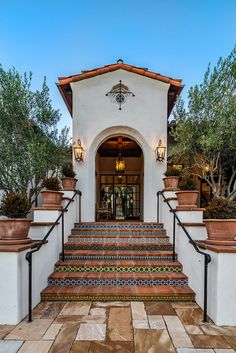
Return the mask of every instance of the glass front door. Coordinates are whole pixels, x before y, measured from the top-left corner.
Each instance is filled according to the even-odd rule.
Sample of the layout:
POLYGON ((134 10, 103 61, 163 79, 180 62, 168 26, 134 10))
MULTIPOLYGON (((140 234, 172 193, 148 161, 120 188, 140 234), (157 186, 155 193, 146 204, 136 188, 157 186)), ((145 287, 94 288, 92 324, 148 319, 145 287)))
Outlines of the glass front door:
POLYGON ((140 175, 100 175, 100 203, 104 203, 108 206, 111 211, 112 219, 117 220, 136 220, 140 219, 140 175))

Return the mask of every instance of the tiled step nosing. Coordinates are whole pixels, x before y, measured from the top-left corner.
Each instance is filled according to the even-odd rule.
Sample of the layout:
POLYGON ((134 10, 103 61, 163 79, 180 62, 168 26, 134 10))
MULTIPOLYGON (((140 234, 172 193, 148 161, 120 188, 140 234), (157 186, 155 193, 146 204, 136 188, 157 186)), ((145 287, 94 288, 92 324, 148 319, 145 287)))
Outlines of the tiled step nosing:
POLYGON ((169 266, 163 265, 155 266, 143 265, 127 266, 115 265, 111 266, 111 265, 96 266, 88 265, 80 266, 62 265, 58 265, 54 268, 55 272, 59 271, 60 272, 91 272, 100 273, 104 272, 112 273, 110 272, 119 273, 123 272, 126 273, 141 273, 168 272, 182 272, 182 266, 170 265, 169 266))
POLYGON ((165 234, 153 235, 154 234, 148 235, 139 234, 137 235, 133 235, 133 233, 129 234, 116 234, 113 236, 109 234, 102 235, 100 234, 96 234, 92 235, 88 234, 72 234, 67 237, 69 238, 73 238, 78 239, 76 238, 83 239, 92 239, 90 238, 102 239, 106 240, 110 238, 113 239, 149 239, 164 238, 168 238, 170 237, 165 234))
MULTIPOLYGON (((90 265, 94 266, 101 265, 101 262, 98 260, 94 260, 83 262, 85 261, 75 260, 70 260, 68 261, 57 261, 55 265, 56 266, 63 266, 61 265, 68 266, 77 266, 90 265)), ((124 260, 115 261, 111 260, 110 262, 108 261, 107 260, 106 265, 111 266, 117 265, 124 266, 131 266, 135 265, 134 262, 135 261, 126 261, 128 260, 122 261, 124 260)), ((182 266, 182 264, 178 261, 172 262, 174 261, 164 261, 166 262, 160 261, 156 261, 154 264, 152 261, 152 265, 161 266, 165 265, 168 266, 182 266)), ((142 265, 148 265, 148 260, 144 260, 141 264, 142 265)))
POLYGON ((76 285, 91 286, 122 286, 126 285, 135 286, 139 285, 143 286, 164 285, 181 286, 185 286, 189 283, 187 279, 178 279, 180 280, 167 278, 165 279, 133 279, 82 279, 84 278, 78 279, 54 279, 50 278, 48 281, 49 286, 50 285, 63 286, 72 286, 76 285))
MULTIPOLYGON (((101 255, 103 256, 95 255, 82 256, 78 255, 65 255, 65 260, 102 260, 100 261, 107 260, 132 260, 139 261, 146 260, 151 261, 172 260, 173 256, 171 255, 147 256, 127 256, 123 255, 119 256, 107 256, 101 255)), ((175 255, 175 259, 177 260, 177 255, 175 255)))
MULTIPOLYGON (((150 250, 146 251, 142 251, 124 250, 120 250, 100 251, 98 254, 97 250, 93 250, 65 250, 64 254, 66 260, 94 260, 101 261, 106 260, 104 261, 115 260, 131 260, 140 261, 144 260, 157 261, 163 261, 168 260, 172 261, 173 257, 173 251, 159 250, 160 251, 150 250)), ((175 258, 177 261, 177 255, 175 252, 175 258)))
POLYGON ((92 236, 115 237, 128 236, 133 237, 142 236, 146 237, 153 236, 159 236, 166 235, 166 230, 150 231, 136 231, 118 230, 120 231, 112 230, 111 231, 105 230, 84 230, 72 229, 71 231, 71 235, 77 235, 82 236, 80 235, 88 236, 92 236))
POLYGON ((160 286, 98 286, 49 286, 41 292, 41 296, 42 300, 71 301, 84 301, 82 300, 97 301, 136 301, 148 300, 155 301, 194 301, 195 295, 193 291, 187 286, 165 286, 160 286))
POLYGON ((119 223, 101 223, 103 224, 95 223, 94 224, 88 223, 89 224, 81 223, 75 223, 74 225, 74 229, 87 230, 95 230, 93 229, 102 230, 131 230, 150 230, 152 231, 159 230, 163 229, 163 224, 139 224, 135 223, 131 224, 119 223))
POLYGON ((157 285, 164 285, 183 286, 188 285, 188 280, 187 276, 182 273, 139 273, 135 275, 131 273, 100 273, 99 278, 96 273, 89 272, 85 273, 71 272, 72 273, 59 272, 55 272, 49 276, 48 283, 50 285, 66 285, 70 286, 77 285, 95 285, 93 286, 108 285, 118 286, 123 285, 146 285, 150 286, 157 285))
MULTIPOLYGON (((174 273, 171 272, 167 273, 151 273, 153 274, 147 273, 132 274, 128 273, 102 273, 99 275, 99 279, 112 279, 116 278, 121 279, 129 279, 133 278, 144 279, 151 279, 149 278, 156 279, 187 279, 187 277, 184 273, 180 272, 181 273, 174 273)), ((83 273, 77 272, 73 272, 67 273, 57 271, 59 272, 54 272, 49 276, 49 280, 50 278, 59 279, 81 279, 79 278, 88 279, 98 279, 98 277, 96 273, 91 272, 83 273)))
POLYGON ((145 237, 139 238, 128 238, 130 237, 123 238, 109 238, 111 237, 106 238, 100 237, 102 238, 94 237, 79 237, 75 238, 74 236, 69 236, 68 239, 68 243, 86 243, 91 244, 89 243, 105 244, 109 243, 111 244, 115 243, 116 244, 124 243, 135 244, 160 244, 169 242, 169 237, 165 236, 161 237, 143 238, 145 237))
POLYGON ((146 250, 169 250, 171 251, 173 247, 171 243, 167 242, 155 243, 115 243, 116 242, 110 243, 98 243, 80 242, 67 242, 65 245, 65 250, 88 250, 92 249, 97 250, 137 250, 141 251, 146 250))

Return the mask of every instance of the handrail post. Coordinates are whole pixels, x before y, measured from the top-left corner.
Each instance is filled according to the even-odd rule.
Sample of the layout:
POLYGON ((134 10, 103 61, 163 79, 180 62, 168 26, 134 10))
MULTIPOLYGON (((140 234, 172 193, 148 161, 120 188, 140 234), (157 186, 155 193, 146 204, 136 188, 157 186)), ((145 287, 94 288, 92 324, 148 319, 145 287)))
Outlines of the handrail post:
POLYGON ((160 211, 159 206, 159 202, 160 196, 158 191, 157 194, 157 223, 161 222, 160 221, 160 218, 159 209, 160 211))
POLYGON ((27 255, 26 259, 28 262, 29 270, 28 287, 28 322, 32 322, 32 254, 30 251, 27 255))
POLYGON ((61 217, 62 221, 61 223, 62 231, 62 258, 61 256, 63 262, 65 260, 64 247, 64 210, 62 210, 62 219, 61 217))
POLYGON ((176 231, 176 216, 174 211, 173 214, 173 247, 172 260, 174 263, 175 259, 175 247, 176 231))
POLYGON ((191 245, 192 245, 198 254, 204 255, 205 260, 204 265, 204 299, 203 322, 208 322, 207 311, 207 304, 208 284, 208 265, 211 261, 211 257, 210 255, 199 250, 199 249, 195 242, 191 237, 185 227, 180 220, 178 216, 179 215, 176 215, 175 211, 171 206, 168 200, 163 194, 164 193, 160 191, 156 193, 159 197, 160 193, 164 200, 167 204, 170 209, 174 213, 173 228, 173 260, 174 262, 175 252, 175 240, 176 236, 175 231, 176 225, 176 221, 178 222, 185 234, 188 238, 191 245))
POLYGON ((79 194, 79 223, 81 223, 81 191, 79 194))
POLYGON ((204 269, 204 315, 203 322, 208 322, 207 313, 207 299, 208 283, 208 265, 209 261, 208 256, 205 256, 204 269))

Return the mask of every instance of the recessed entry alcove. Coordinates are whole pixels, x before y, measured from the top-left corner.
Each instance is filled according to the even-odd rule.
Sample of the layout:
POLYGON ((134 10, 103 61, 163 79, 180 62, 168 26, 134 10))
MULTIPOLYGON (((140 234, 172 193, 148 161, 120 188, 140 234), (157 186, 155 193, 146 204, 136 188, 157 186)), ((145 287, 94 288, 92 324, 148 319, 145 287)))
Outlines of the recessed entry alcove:
POLYGON ((134 140, 129 137, 119 135, 111 137, 103 142, 98 149, 96 156, 96 209, 106 208, 109 209, 109 220, 131 220, 143 220, 143 169, 144 162, 142 149, 134 140))

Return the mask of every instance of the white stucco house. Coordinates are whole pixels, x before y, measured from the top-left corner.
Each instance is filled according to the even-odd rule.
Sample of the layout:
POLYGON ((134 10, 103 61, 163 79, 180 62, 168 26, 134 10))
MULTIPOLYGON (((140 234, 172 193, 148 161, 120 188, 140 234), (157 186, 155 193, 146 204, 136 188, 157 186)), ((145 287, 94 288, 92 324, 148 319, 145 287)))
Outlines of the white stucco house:
POLYGON ((176 100, 183 87, 181 79, 175 79, 152 72, 145 68, 141 68, 126 64, 121 59, 114 64, 82 72, 68 77, 60 77, 57 85, 69 111, 73 119, 73 143, 77 143, 79 138, 85 151, 84 163, 73 163, 79 180, 79 187, 83 194, 82 215, 82 221, 94 221, 96 216, 96 204, 98 208, 104 200, 111 209, 111 219, 137 219, 145 221, 156 221, 156 191, 162 189, 162 179, 166 166, 166 160, 157 163, 154 152, 159 140, 167 147, 167 127, 168 119, 176 100), (115 162, 119 155, 125 162, 125 169, 123 173, 117 173, 115 169, 115 162), (119 205, 122 200, 124 214, 120 214, 119 205))
POLYGON ((57 85, 73 120, 73 142, 75 147, 81 144, 85 153, 73 161, 78 180, 77 191, 65 188, 61 205, 44 205, 33 208, 33 221, 29 231, 30 242, 26 244, 0 244, 0 270, 2 277, 0 284, 0 324, 16 324, 26 316, 31 317, 31 309, 41 301, 144 301, 196 301, 204 311, 204 322, 208 316, 218 325, 236 325, 236 303, 235 298, 236 284, 232 280, 236 263, 236 245, 220 246, 207 244, 207 234, 203 219, 204 208, 190 207, 177 208, 176 188, 163 189, 163 174, 166 168, 166 158, 156 158, 155 151, 160 142, 162 146, 167 147, 168 118, 183 87, 182 81, 152 72, 147 69, 128 65, 118 59, 117 63, 66 77, 60 77, 57 85), (157 191, 162 190, 160 198, 157 203, 157 191), (104 214, 107 222, 94 222, 104 218, 104 214), (42 246, 35 251, 39 240, 42 246))

